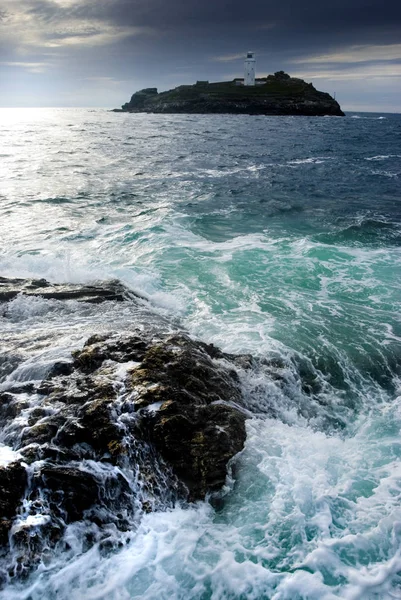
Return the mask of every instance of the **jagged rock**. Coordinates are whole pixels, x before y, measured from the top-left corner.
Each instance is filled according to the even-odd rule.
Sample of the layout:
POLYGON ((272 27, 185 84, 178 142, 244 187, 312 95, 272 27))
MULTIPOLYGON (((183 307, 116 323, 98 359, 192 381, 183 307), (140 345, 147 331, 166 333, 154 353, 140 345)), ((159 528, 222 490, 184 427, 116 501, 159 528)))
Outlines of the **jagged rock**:
POLYGON ((291 77, 283 71, 279 71, 258 82, 262 85, 250 86, 236 85, 237 81, 212 83, 204 82, 193 85, 183 85, 169 91, 158 93, 156 88, 150 88, 139 91, 133 94, 129 102, 123 105, 121 110, 118 109, 114 112, 180 113, 197 114, 227 113, 234 114, 273 115, 306 115, 313 116, 326 115, 345 116, 339 105, 328 93, 317 91, 313 85, 307 83, 301 79, 291 77))
POLYGON ((88 341, 82 351, 74 353, 74 367, 86 373, 91 372, 86 384, 88 389, 94 389, 100 398, 85 404, 78 414, 79 424, 78 439, 115 456, 124 451, 122 440, 124 431, 114 425, 110 414, 113 409, 112 389, 100 388, 93 378, 99 375, 99 367, 106 359, 121 362, 135 361, 139 363, 129 371, 126 387, 132 398, 128 411, 139 411, 136 420, 136 434, 152 443, 189 489, 189 499, 198 499, 204 497, 208 491, 215 491, 225 483, 227 461, 243 448, 245 437, 245 414, 231 403, 241 404, 241 395, 236 372, 233 368, 219 366, 212 360, 216 357, 231 359, 214 347, 194 341, 184 335, 175 335, 156 342, 146 342, 138 336, 108 338, 95 336, 88 341))
POLYGON ((138 361, 142 359, 147 348, 147 343, 138 335, 132 335, 128 338, 108 339, 108 336, 93 335, 86 343, 82 351, 73 352, 74 366, 84 373, 91 373, 100 366, 106 358, 118 362, 138 361))

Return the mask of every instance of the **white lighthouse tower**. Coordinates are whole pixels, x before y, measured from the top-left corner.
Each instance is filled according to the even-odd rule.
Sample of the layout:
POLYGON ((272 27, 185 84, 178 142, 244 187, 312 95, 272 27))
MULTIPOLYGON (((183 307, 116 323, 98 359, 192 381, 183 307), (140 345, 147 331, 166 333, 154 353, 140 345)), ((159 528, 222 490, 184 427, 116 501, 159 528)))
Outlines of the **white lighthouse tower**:
POLYGON ((255 86, 255 71, 256 61, 254 52, 248 52, 245 61, 244 68, 245 66, 244 77, 244 86, 255 86))

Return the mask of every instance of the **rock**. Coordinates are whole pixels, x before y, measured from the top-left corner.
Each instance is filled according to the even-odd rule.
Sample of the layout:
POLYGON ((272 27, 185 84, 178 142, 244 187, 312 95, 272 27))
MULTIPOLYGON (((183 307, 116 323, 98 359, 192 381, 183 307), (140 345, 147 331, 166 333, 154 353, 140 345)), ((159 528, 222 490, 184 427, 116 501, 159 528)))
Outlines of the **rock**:
POLYGON ((90 444, 94 449, 104 453, 108 453, 110 448, 114 448, 122 442, 123 432, 114 421, 112 413, 112 399, 106 398, 92 401, 86 404, 79 413, 81 429, 80 436, 82 442, 90 444))
POLYGON ((27 484, 27 476, 25 467, 19 462, 14 462, 6 466, 0 468, 0 546, 4 546, 8 544, 8 534, 14 519, 20 506, 27 484))
POLYGON ((37 389, 45 394, 42 406, 34 408, 30 413, 27 426, 21 432, 20 450, 24 454, 24 447, 29 446, 29 463, 33 460, 32 452, 37 451, 37 460, 43 460, 43 446, 47 445, 46 456, 52 444, 65 457, 77 458, 77 446, 81 458, 101 460, 105 455, 112 463, 128 453, 123 439, 128 432, 117 423, 117 417, 126 421, 131 433, 143 441, 152 443, 188 488, 190 499, 198 499, 222 486, 226 476, 226 462, 242 448, 245 438, 245 414, 240 410, 241 393, 236 372, 233 368, 216 364, 215 357, 228 357, 213 346, 194 341, 182 334, 155 341, 142 339, 137 335, 128 336, 92 337, 80 352, 74 352, 73 372, 69 375, 51 376, 37 389), (113 381, 114 371, 103 367, 105 363, 136 363, 127 373, 124 403, 117 406, 118 393, 113 381), (135 423, 130 423, 130 415, 136 413, 135 423), (200 464, 202 451, 205 465, 200 464))
POLYGON ((92 514, 97 514, 96 518, 97 524, 103 524, 110 521, 117 522, 120 518, 117 513, 130 507, 132 503, 132 494, 128 483, 120 473, 110 472, 98 475, 77 467, 48 464, 37 475, 34 484, 40 486, 53 514, 61 518, 66 523, 82 520, 85 512, 90 510, 92 514), (109 511, 112 505, 114 511, 109 511), (102 508, 106 510, 102 514, 102 508))
POLYGON ((204 406, 188 406, 184 410, 178 401, 166 401, 154 418, 151 438, 163 456, 173 467, 175 473, 188 487, 190 500, 203 499, 207 493, 219 490, 224 484, 226 478, 227 466, 228 461, 243 448, 246 436, 244 423, 245 419, 243 414, 229 406, 221 404, 211 404, 204 406))
POLYGON ((129 296, 136 296, 117 281, 104 282, 98 285, 60 284, 51 284, 44 279, 36 280, 12 279, 0 277, 0 303, 8 302, 20 294, 28 296, 40 296, 46 299, 67 300, 76 300, 80 302, 99 303, 111 300, 121 302, 129 296))
POLYGON ((282 71, 275 72, 274 74, 274 78, 277 80, 285 81, 290 80, 290 75, 281 70, 282 71))
POLYGON ((236 81, 211 83, 205 82, 199 82, 194 85, 183 85, 169 91, 158 93, 156 88, 141 90, 132 95, 130 101, 122 106, 121 112, 212 114, 291 115, 300 115, 313 116, 326 115, 345 116, 339 105, 328 93, 317 91, 313 85, 307 83, 301 79, 291 77, 281 70, 259 81, 262 85, 250 86, 236 85, 236 81))
POLYGON ((134 94, 131 98, 130 102, 124 105, 122 108, 123 112, 128 107, 133 107, 139 110, 144 108, 148 99, 157 96, 158 93, 157 88, 145 88, 134 94))
POLYGON ((107 336, 101 336, 95 335, 88 340, 81 351, 73 352, 74 366, 84 373, 91 373, 100 366, 106 358, 117 362, 140 361, 143 357, 148 344, 138 335, 132 335, 128 338, 123 337, 115 339, 108 339, 107 336))
POLYGON ((241 395, 236 370, 214 364, 209 352, 216 354, 216 348, 196 342, 185 336, 172 336, 163 342, 149 348, 140 366, 132 372, 131 383, 137 391, 136 404, 142 408, 150 405, 161 404, 159 410, 149 413, 149 437, 166 461, 172 466, 175 473, 187 485, 190 500, 202 499, 209 492, 215 491, 223 486, 226 476, 227 462, 244 447, 245 436, 245 414, 231 403, 241 404, 241 395))
MULTIPOLYGON (((195 341, 182 332, 173 335, 145 333, 134 330, 126 335, 110 334, 92 336, 80 350, 73 353, 72 362, 57 363, 43 382, 32 388, 33 398, 31 404, 24 387, 11 388, 0 396, 0 412, 8 421, 16 417, 7 430, 7 439, 30 466, 31 475, 28 482, 25 469, 20 461, 0 470, 1 508, 0 545, 6 546, 10 534, 18 565, 11 570, 21 577, 42 560, 43 552, 62 542, 67 526, 81 520, 88 533, 87 544, 109 539, 111 528, 125 531, 134 527, 142 513, 174 505, 176 500, 195 501, 221 489, 226 479, 228 462, 242 449, 245 441, 245 412, 241 407, 242 395, 235 366, 236 359, 248 366, 250 357, 234 357, 224 353, 214 346, 195 341), (24 494, 27 501, 25 519, 18 521, 17 515, 24 494)), ((38 281, 34 289, 42 291, 47 286, 38 281)))
POLYGON ((53 439, 62 423, 61 419, 55 422, 51 417, 36 424, 31 418, 31 423, 34 422, 32 426, 28 427, 24 430, 22 435, 21 442, 24 446, 34 443, 40 445, 47 443, 50 443, 52 439, 53 439))
MULTIPOLYGON (((58 503, 50 498, 67 482, 71 493, 81 497, 86 508, 97 502, 100 494, 97 480, 71 470, 71 462, 87 460, 123 466, 130 460, 139 460, 147 481, 157 460, 168 466, 185 487, 173 483, 182 496, 190 500, 197 500, 222 487, 226 478, 227 463, 243 446, 245 438, 245 414, 240 407, 242 398, 236 370, 228 366, 232 358, 213 346, 194 341, 183 333, 154 339, 134 332, 130 335, 91 336, 81 351, 74 352, 72 363, 55 367, 35 391, 43 396, 40 405, 23 405, 26 417, 15 430, 16 446, 28 464, 45 460, 45 466, 35 473, 35 486, 49 491, 48 501, 55 507, 58 503), (122 363, 128 365, 124 383, 116 383, 116 372, 122 363), (142 449, 148 444, 153 450, 148 454, 142 449), (46 461, 52 461, 50 471, 46 461)), ((1 406, 5 415, 15 416, 19 414, 16 393, 3 393, 1 406)), ((74 500, 76 507, 69 515, 69 519, 80 518, 82 511, 74 500)))
POLYGON ((59 361, 55 363, 54 363, 49 372, 47 376, 47 379, 51 379, 58 376, 63 375, 68 375, 72 373, 73 369, 71 362, 63 361, 59 361))
POLYGON ((40 486, 44 488, 44 493, 49 499, 50 509, 59 516, 60 512, 66 523, 82 519, 84 511, 96 504, 99 498, 99 487, 93 475, 84 471, 66 466, 46 465, 37 476, 37 480, 40 479, 40 486))

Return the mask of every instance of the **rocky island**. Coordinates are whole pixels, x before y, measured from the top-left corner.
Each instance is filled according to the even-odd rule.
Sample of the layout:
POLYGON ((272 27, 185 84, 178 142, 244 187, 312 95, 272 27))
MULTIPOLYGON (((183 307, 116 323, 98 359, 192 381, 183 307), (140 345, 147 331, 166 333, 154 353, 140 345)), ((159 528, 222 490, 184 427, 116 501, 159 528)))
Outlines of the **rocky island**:
POLYGON ((129 102, 125 103, 120 110, 115 108, 114 112, 145 113, 209 114, 287 115, 326 116, 345 116, 339 104, 330 94, 316 90, 312 83, 308 83, 301 79, 291 77, 282 70, 264 78, 256 79, 254 85, 246 85, 239 79, 227 82, 210 83, 206 81, 199 81, 193 85, 182 85, 171 90, 159 93, 157 88, 147 88, 134 93, 129 102))

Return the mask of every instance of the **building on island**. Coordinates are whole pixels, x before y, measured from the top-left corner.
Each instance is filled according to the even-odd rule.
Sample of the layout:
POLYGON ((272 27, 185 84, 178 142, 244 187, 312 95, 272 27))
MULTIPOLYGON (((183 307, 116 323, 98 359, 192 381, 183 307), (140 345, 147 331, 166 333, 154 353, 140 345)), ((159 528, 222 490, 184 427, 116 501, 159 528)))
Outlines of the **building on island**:
POLYGON ((266 78, 256 78, 255 74, 256 68, 256 60, 255 53, 251 51, 247 53, 244 64, 244 78, 235 78, 233 83, 237 86, 253 86, 262 85, 266 83, 266 78))
POLYGON ((248 52, 245 60, 244 71, 244 86, 255 86, 255 72, 256 60, 254 52, 248 52))

